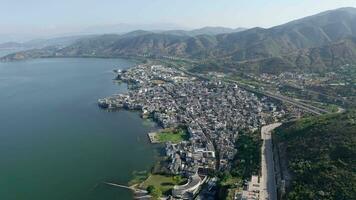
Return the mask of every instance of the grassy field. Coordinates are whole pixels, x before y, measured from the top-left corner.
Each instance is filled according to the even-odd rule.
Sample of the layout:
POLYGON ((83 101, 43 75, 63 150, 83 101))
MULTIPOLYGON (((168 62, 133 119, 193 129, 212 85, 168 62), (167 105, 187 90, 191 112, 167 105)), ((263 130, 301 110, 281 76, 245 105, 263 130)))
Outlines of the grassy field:
POLYGON ((156 137, 157 141, 161 143, 167 142, 178 143, 180 142, 188 139, 188 135, 187 132, 181 129, 175 130, 177 129, 166 129, 162 131, 157 133, 155 137, 156 137))
POLYGON ((178 185, 183 184, 186 180, 181 178, 180 176, 168 176, 162 175, 152 174, 140 185, 142 188, 146 188, 151 185, 154 186, 162 191, 163 194, 170 194, 171 189, 175 186, 173 185, 178 185))
POLYGON ((134 171, 133 174, 133 179, 131 180, 130 181, 128 184, 130 186, 144 182, 148 177, 149 175, 150 174, 146 171, 134 171))

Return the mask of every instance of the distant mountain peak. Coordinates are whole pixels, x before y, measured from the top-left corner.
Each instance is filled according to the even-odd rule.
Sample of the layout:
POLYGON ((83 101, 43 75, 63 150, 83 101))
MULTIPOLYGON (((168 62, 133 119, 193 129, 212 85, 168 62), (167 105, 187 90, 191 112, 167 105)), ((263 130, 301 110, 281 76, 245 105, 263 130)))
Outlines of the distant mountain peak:
MULTIPOLYGON (((337 10, 343 11, 356 12, 356 8, 354 7, 344 7, 336 9, 333 11, 337 10)), ((332 11, 334 10, 330 10, 332 11)))
POLYGON ((185 36, 189 36, 208 35, 214 35, 225 34, 243 31, 248 29, 240 27, 235 29, 226 27, 218 26, 206 26, 201 28, 190 30, 177 30, 163 31, 163 33, 168 34, 178 35, 185 36))
POLYGON ((326 23, 330 23, 330 20, 335 21, 340 20, 340 18, 348 16, 355 17, 356 17, 356 8, 352 7, 342 7, 344 8, 340 8, 332 10, 325 11, 320 13, 303 18, 299 19, 286 23, 287 24, 291 24, 307 22, 317 22, 317 21, 326 23))
MULTIPOLYGON (((356 63, 356 44, 354 40, 347 40, 343 43, 339 43, 346 38, 356 37, 356 8, 341 8, 335 10, 331 10, 274 27, 265 29, 257 27, 243 31, 245 29, 235 29, 216 26, 209 26, 191 30, 149 31, 139 30, 120 35, 103 35, 81 40, 67 47, 55 51, 49 50, 33 52, 25 52, 23 58, 41 56, 49 57, 53 55, 65 57, 83 56, 104 57, 137 56, 150 56, 154 57, 169 56, 186 58, 219 60, 228 60, 232 66, 247 69, 251 67, 251 71, 273 72, 313 69, 309 71, 323 70, 347 63, 356 63)), ((11 60, 13 56, 9 55, 6 59, 11 60)))

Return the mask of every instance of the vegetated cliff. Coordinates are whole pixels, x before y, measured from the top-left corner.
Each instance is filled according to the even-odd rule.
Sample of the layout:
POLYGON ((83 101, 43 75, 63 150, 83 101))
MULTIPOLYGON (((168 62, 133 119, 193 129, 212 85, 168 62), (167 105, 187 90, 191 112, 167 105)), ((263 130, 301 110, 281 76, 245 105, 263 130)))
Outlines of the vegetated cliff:
POLYGON ((287 189, 286 199, 299 200, 313 199, 328 200, 334 199, 341 200, 356 199, 356 110, 343 113, 308 118, 293 122, 287 123, 276 129, 273 140, 275 145, 279 146, 280 153, 285 155, 284 160, 292 177, 291 183, 287 189))

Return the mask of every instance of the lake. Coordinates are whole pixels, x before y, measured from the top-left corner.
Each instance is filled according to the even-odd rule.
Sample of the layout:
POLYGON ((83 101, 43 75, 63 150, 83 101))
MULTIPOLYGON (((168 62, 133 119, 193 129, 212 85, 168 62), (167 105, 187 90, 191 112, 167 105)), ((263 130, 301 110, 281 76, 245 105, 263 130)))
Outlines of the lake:
POLYGON ((109 181, 126 185, 131 178, 134 171, 148 170, 152 167, 157 155, 157 149, 149 144, 146 133, 156 128, 153 123, 140 118, 138 113, 126 111, 114 112, 108 112, 97 107, 97 99, 117 93, 126 92, 126 85, 113 82, 113 68, 119 68, 123 69, 135 65, 131 61, 116 59, 55 58, 57 59, 39 59, 26 61, 6 63, 0 63, 0 199, 9 200, 21 199, 32 200, 43 200, 47 199, 56 200, 91 200, 132 199, 130 191, 105 185, 102 181, 109 181))

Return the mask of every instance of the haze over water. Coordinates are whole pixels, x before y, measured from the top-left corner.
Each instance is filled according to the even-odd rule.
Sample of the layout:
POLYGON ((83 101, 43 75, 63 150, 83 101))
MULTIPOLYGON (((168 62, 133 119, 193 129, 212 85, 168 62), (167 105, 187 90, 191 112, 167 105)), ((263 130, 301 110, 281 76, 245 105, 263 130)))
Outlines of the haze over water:
POLYGON ((112 59, 86 59, 74 58, 72 59, 42 59, 9 63, 0 63, 0 199, 9 200, 21 199, 32 200, 47 199, 56 200, 107 199, 131 199, 131 195, 128 191, 103 185, 101 181, 110 181, 125 184, 130 180, 134 170, 148 170, 152 165, 156 154, 154 148, 149 144, 146 134, 149 130, 154 128, 152 124, 148 125, 135 113, 126 111, 114 112, 107 112, 98 108, 96 104, 98 98, 104 97, 120 92, 126 91, 126 86, 114 84, 112 70, 115 66, 128 67, 135 64, 126 60, 112 59))

